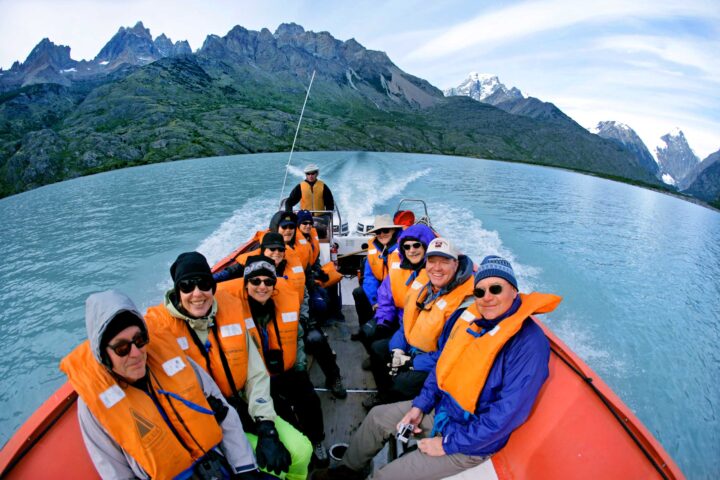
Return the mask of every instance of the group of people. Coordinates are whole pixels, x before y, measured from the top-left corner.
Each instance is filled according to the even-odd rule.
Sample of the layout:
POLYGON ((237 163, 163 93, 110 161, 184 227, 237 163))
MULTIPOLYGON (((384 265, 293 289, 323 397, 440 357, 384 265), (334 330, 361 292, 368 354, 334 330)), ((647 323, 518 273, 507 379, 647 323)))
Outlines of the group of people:
POLYGON ((322 328, 329 318, 342 318, 337 285, 341 277, 330 265, 320 265, 318 236, 310 209, 323 211, 334 202, 328 188, 317 180, 318 166, 308 165, 305 180, 290 197, 286 209, 301 201, 301 211, 281 210, 274 215, 267 230, 256 233, 257 249, 238 256, 232 266, 213 274, 205 257, 197 252, 180 253, 170 268, 172 286, 161 303, 148 309, 144 317, 126 294, 113 290, 90 295, 86 302, 87 339, 62 360, 61 367, 78 393, 78 415, 81 432, 92 461, 103 478, 270 478, 306 479, 312 464, 315 479, 365 479, 372 458, 403 424, 417 436, 424 436, 413 450, 374 473, 373 478, 404 479, 443 478, 483 462, 506 443, 512 431, 524 422, 548 373, 549 342, 529 316, 550 311, 561 301, 558 296, 536 293, 520 295, 512 266, 501 257, 487 256, 478 267, 425 224, 401 225, 384 215, 376 218, 361 285, 353 293, 361 327, 355 336, 370 355, 362 365, 374 375, 379 393, 362 403, 370 412, 352 438, 340 465, 329 469, 321 402, 308 376, 306 352, 311 353, 322 370, 328 390, 339 400, 348 396, 335 355, 322 328))

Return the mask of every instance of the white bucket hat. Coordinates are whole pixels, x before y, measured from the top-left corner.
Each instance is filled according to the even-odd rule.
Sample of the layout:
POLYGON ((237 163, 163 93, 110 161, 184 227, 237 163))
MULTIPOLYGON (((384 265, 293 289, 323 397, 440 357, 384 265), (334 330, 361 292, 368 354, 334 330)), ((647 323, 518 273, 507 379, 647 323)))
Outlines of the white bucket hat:
POLYGON ((304 173, 308 174, 306 173, 317 171, 319 172, 319 167, 317 164, 311 163, 307 165, 306 165, 304 169, 304 173))
POLYGON ((400 229, 400 230, 404 228, 404 226, 394 224, 392 218, 386 214, 378 215, 375 217, 373 229, 367 233, 375 233, 377 230, 389 228, 392 229, 400 229))

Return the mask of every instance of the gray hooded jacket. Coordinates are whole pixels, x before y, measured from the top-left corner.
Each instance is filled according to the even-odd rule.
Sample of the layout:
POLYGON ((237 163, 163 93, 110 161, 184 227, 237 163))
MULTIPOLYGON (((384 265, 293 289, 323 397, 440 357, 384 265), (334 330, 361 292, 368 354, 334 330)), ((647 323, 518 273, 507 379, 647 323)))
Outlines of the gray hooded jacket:
MULTIPOLYGON (((139 464, 116 443, 90 411, 83 399, 78 397, 78 416, 81 432, 88 452, 98 472, 103 479, 149 478, 139 464)), ((96 359, 101 362, 100 343, 104 332, 113 318, 122 311, 128 311, 138 316, 144 324, 144 320, 130 298, 120 292, 112 290, 90 295, 86 302, 86 325, 90 346, 96 359)), ((252 448, 246 437, 238 415, 233 408, 228 406, 228 413, 221 425, 223 436, 221 450, 236 473, 257 469, 252 448)), ((187 358, 196 375, 206 397, 211 395, 225 402, 220 390, 209 375, 189 358, 187 358)), ((136 388, 131 386, 120 385, 124 388, 136 388)), ((214 421, 213 417, 208 417, 208 421, 214 421)))

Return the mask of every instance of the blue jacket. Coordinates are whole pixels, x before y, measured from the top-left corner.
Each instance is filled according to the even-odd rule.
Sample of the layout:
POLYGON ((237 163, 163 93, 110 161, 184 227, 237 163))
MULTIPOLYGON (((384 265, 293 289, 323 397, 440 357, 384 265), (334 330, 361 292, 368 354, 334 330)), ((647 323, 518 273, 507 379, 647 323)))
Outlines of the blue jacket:
MULTIPOLYGON (((435 410, 435 427, 443 435, 443 447, 447 455, 458 453, 476 456, 490 455, 505 446, 512 432, 526 421, 541 387, 549 374, 548 366, 550 350, 549 343, 542 330, 535 322, 528 318, 516 335, 505 344, 497 356, 480 394, 474 414, 464 411, 456 401, 438 388, 435 368, 429 375, 420 394, 413 400, 413 404, 425 413, 435 410)), ((457 310, 446 324, 439 342, 441 349, 445 344, 455 322, 465 308, 457 310)))
MULTIPOLYGON (((393 330, 397 329, 399 323, 399 319, 402 318, 403 308, 396 307, 392 293, 390 277, 389 274, 381 284, 377 292, 377 308, 375 312, 375 317, 378 326, 383 326, 393 330)), ((418 241, 423 244, 425 251, 429 243, 435 236, 434 232, 426 225, 418 224, 408 228, 401 233, 398 238, 397 245, 401 245, 405 239, 413 239, 418 241)), ((401 247, 397 251, 401 261, 400 268, 408 270, 415 270, 410 276, 408 280, 408 284, 412 283, 425 264, 424 259, 420 264, 415 266, 410 263, 405 256, 401 247)))
MULTIPOLYGON (((398 348, 408 353, 413 357, 412 366, 414 370, 428 372, 433 371, 439 354, 434 355, 417 350, 409 344, 405 336, 402 318, 401 317, 399 328, 391 338, 389 344, 389 351, 398 348)), ((463 283, 473 275, 473 270, 474 266, 470 258, 461 254, 458 258, 459 262, 458 269, 454 279, 443 289, 438 292, 438 297, 451 291, 455 288, 463 283)))
MULTIPOLYGON (((378 296, 377 292, 380 285, 380 280, 375 277, 370 267, 369 262, 365 261, 362 287, 371 305, 378 303, 378 296)), ((385 251, 383 246, 377 239, 373 239, 373 246, 380 252, 384 252, 384 255, 381 253, 380 258, 386 261, 389 255, 399 247, 397 242, 393 244, 385 251)))

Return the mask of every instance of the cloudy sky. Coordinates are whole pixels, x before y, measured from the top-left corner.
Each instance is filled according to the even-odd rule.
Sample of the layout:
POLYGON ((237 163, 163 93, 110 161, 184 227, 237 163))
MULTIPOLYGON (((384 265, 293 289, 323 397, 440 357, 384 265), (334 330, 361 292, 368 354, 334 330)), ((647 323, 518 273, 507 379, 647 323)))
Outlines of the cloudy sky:
POLYGON ((295 22, 312 31, 327 31, 340 40, 355 39, 368 48, 385 51, 400 68, 441 88, 456 86, 472 72, 496 74, 505 85, 518 87, 523 93, 553 103, 585 127, 592 127, 602 120, 619 120, 635 129, 653 153, 662 135, 679 126, 700 159, 720 148, 720 0, 515 0, 453 0, 432 2, 421 0, 364 1, 330 0, 287 1, 273 0, 0 0, 0 67, 7 70, 15 60, 24 61, 34 46, 45 36, 57 44, 70 46, 72 59, 92 59, 121 26, 132 26, 141 19, 154 37, 163 32, 174 41, 188 40, 193 50, 198 49, 208 34, 224 35, 236 24, 255 31, 265 27, 274 31, 281 22, 295 22))

